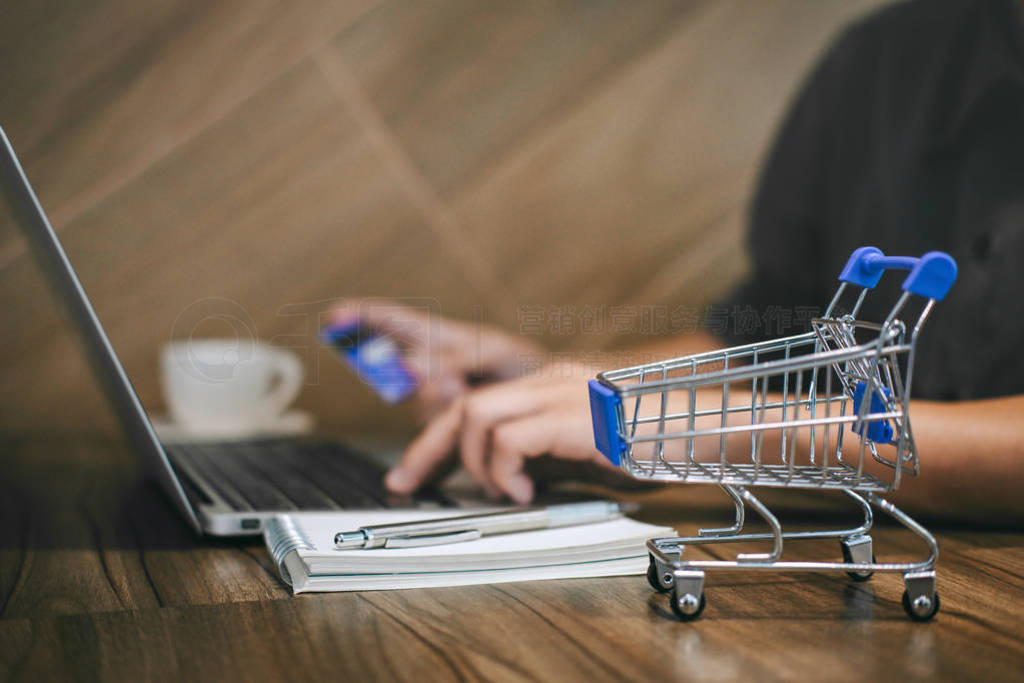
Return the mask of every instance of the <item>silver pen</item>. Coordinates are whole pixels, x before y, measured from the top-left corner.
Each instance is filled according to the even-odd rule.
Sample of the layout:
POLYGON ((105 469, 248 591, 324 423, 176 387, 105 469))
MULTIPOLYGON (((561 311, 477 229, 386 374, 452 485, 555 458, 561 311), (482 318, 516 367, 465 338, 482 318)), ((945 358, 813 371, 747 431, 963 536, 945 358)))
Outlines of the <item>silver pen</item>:
POLYGON ((634 504, 621 504, 605 501, 587 501, 587 502, 538 507, 517 508, 479 515, 469 515, 402 523, 366 526, 354 531, 340 532, 335 535, 335 549, 410 548, 476 540, 483 536, 585 524, 612 519, 639 508, 634 504))

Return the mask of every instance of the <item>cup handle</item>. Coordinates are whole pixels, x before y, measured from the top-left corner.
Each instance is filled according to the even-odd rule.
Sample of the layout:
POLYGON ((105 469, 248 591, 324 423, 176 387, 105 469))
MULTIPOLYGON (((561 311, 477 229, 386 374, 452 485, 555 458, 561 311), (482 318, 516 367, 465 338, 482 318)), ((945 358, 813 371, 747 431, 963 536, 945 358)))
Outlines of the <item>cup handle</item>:
POLYGON ((296 398, 301 390, 304 372, 303 365, 295 355, 287 351, 276 349, 271 349, 271 356, 273 367, 278 379, 277 384, 272 389, 268 388, 267 401, 271 408, 274 416, 281 415, 296 398))

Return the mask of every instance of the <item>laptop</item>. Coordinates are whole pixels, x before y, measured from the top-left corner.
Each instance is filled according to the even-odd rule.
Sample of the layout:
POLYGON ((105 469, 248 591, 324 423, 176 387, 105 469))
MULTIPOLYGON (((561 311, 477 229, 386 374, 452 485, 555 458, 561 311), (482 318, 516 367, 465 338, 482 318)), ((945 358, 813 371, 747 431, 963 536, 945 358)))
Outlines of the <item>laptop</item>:
POLYGON ((392 507, 432 507, 451 505, 435 490, 423 490, 414 498, 391 498, 383 486, 384 467, 368 455, 333 441, 292 438, 267 438, 245 441, 214 441, 203 443, 161 443, 81 284, 31 186, 3 129, 0 127, 0 190, 56 297, 64 303, 81 338, 91 364, 133 450, 141 457, 146 473, 155 478, 190 525, 199 533, 221 536, 260 534, 267 519, 279 514, 304 510, 327 510, 392 507))

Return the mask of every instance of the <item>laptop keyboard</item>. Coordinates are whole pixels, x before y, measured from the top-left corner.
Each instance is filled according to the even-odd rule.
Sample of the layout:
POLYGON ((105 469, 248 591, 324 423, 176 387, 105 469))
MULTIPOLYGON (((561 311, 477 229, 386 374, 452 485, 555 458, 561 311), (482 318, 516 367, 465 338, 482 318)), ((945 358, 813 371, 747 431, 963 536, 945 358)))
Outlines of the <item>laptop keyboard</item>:
MULTIPOLYGON (((384 468, 359 452, 336 442, 284 439, 259 439, 261 440, 166 444, 164 448, 182 479, 188 480, 187 467, 212 488, 232 507, 239 510, 309 510, 375 508, 412 505, 423 503, 450 504, 434 489, 423 489, 413 498, 396 498, 383 487, 384 468)), ((188 487, 194 490, 200 488, 193 484, 188 487)))

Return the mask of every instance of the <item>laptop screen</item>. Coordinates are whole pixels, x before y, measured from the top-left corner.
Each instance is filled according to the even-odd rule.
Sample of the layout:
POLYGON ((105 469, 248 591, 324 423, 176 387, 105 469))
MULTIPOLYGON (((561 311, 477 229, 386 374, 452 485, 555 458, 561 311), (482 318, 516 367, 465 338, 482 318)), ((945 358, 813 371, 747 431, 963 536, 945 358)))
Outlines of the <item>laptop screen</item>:
POLYGON ((200 522, 167 458, 128 378, 81 284, 31 186, 4 131, 0 127, 0 189, 19 227, 25 236, 35 259, 56 296, 63 303, 84 346, 91 365, 133 448, 141 455, 145 467, 160 483, 192 526, 201 533, 200 522))

